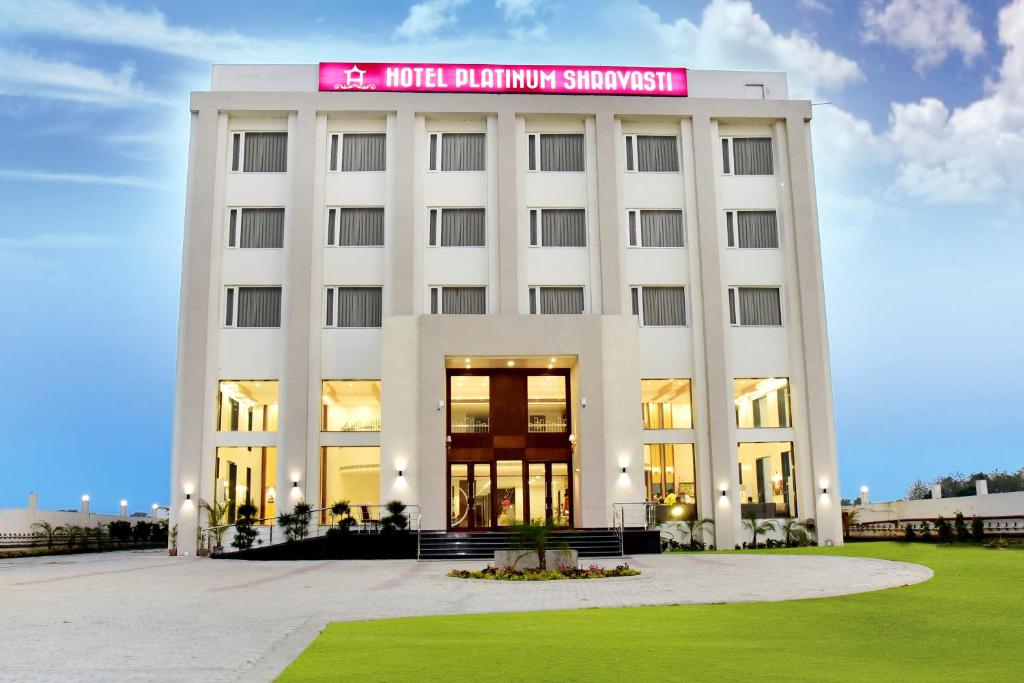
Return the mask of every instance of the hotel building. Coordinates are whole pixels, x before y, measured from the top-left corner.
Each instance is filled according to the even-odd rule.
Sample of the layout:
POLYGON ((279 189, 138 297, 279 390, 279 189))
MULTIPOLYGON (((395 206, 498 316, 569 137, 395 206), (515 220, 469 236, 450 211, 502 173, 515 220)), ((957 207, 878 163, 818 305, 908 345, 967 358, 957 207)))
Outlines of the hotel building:
POLYGON ((347 499, 358 510, 395 499, 417 506, 423 530, 496 530, 524 519, 577 528, 608 528, 641 509, 648 521, 710 517, 718 548, 744 542, 743 517, 816 519, 818 542, 842 543, 836 454, 810 130, 811 103, 789 99, 784 73, 686 71, 686 96, 464 92, 426 82, 427 92, 323 88, 319 65, 214 66, 211 90, 193 93, 178 347, 173 452, 172 513, 182 554, 194 553, 199 500, 229 502, 229 520, 248 497, 269 520, 303 499, 317 509, 347 499))

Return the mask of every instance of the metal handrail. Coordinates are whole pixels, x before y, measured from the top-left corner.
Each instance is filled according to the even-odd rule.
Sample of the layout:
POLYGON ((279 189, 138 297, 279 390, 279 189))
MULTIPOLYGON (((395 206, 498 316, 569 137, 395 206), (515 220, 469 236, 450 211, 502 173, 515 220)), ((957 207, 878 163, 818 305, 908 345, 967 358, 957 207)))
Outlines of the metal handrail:
MULTIPOLYGON (((331 511, 332 505, 327 507, 311 508, 309 512, 310 520, 307 526, 307 535, 303 538, 318 538, 328 530, 335 527, 335 523, 323 524, 318 520, 335 516, 331 511)), ((284 541, 285 533, 278 532, 278 542, 274 542, 274 530, 281 515, 253 519, 253 527, 259 532, 267 530, 265 546, 277 545, 284 541)), ((350 518, 353 511, 360 511, 364 508, 377 512, 376 519, 372 513, 366 517, 360 516, 360 523, 368 533, 370 525, 366 522, 380 521, 382 512, 387 510, 387 505, 377 504, 350 503, 350 518)), ((237 527, 237 522, 229 524, 212 526, 201 529, 208 550, 214 550, 212 543, 215 532, 220 531, 221 539, 233 540, 233 535, 227 539, 228 532, 237 527)), ((421 527, 421 513, 419 505, 406 505, 404 516, 409 520, 409 532, 416 532, 418 550, 421 527)), ((257 540, 263 541, 264 534, 259 533, 257 540)))
POLYGON ((640 528, 647 530, 656 528, 656 503, 647 501, 640 502, 614 503, 612 507, 612 526, 620 544, 620 554, 624 556, 624 538, 626 528, 640 528))

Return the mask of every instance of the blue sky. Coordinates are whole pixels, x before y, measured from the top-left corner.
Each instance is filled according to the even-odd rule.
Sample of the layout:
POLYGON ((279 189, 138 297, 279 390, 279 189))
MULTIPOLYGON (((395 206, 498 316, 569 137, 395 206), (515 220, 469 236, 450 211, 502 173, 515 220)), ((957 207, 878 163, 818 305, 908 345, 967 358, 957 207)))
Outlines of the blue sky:
POLYGON ((965 3, 958 0, 641 1, 431 0, 415 3, 315 2, 90 3, 73 0, 0 0, 0 321, 0 507, 21 505, 33 489, 47 508, 72 506, 88 491, 96 509, 113 510, 122 496, 137 510, 167 499, 188 118, 188 91, 208 88, 212 62, 300 63, 346 59, 652 65, 788 71, 791 95, 834 104, 815 107, 814 142, 843 495, 852 496, 866 482, 876 499, 900 496, 915 477, 1024 465, 1017 434, 1022 423, 1019 394, 1024 382, 1024 229, 1024 0, 965 3))

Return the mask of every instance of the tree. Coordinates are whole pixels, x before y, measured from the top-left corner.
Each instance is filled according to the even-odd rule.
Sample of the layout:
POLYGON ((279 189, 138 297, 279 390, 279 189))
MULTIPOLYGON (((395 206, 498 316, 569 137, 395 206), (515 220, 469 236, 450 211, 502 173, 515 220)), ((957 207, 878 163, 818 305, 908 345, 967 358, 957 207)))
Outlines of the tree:
POLYGON ((523 557, 531 553, 536 553, 538 557, 538 567, 540 571, 546 570, 546 551, 550 544, 551 536, 554 526, 552 521, 547 521, 541 525, 528 522, 512 526, 513 538, 513 546, 516 550, 523 551, 521 555, 515 559, 514 565, 523 557))
POLYGON ((842 512, 842 521, 843 535, 844 539, 848 539, 850 534, 851 527, 858 523, 857 521, 860 513, 859 508, 854 508, 850 510, 842 512))
POLYGON ((752 541, 751 548, 757 548, 757 539, 759 535, 765 535, 777 529, 777 524, 772 520, 758 520, 756 517, 753 516, 743 519, 744 526, 752 533, 752 541))
POLYGON ((923 500, 930 497, 930 488, 926 483, 919 479, 914 481, 908 489, 906 496, 907 500, 923 500))
POLYGON ((55 527, 45 521, 39 521, 32 524, 31 528, 36 530, 45 537, 48 549, 52 549, 56 538, 63 533, 64 528, 60 526, 55 527))
POLYGON ((692 519, 684 521, 689 537, 689 544, 691 548, 695 548, 697 543, 701 543, 698 537, 702 539, 704 527, 709 526, 714 527, 714 521, 709 518, 697 518, 696 516, 692 519))
POLYGON ((801 545, 806 544, 808 536, 806 530, 799 520, 795 518, 788 518, 780 525, 787 545, 801 545))
POLYGON ((227 501, 219 502, 215 500, 211 503, 202 499, 200 503, 200 508, 206 512, 207 520, 207 525, 214 539, 216 547, 221 547, 224 534, 226 530, 225 525, 230 505, 227 501))

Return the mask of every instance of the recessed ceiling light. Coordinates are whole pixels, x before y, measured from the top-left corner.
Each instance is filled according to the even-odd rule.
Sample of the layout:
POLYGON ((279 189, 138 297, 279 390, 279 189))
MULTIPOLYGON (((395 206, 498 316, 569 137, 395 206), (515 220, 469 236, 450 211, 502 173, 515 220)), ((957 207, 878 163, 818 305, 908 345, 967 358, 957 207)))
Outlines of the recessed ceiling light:
POLYGON ((465 361, 467 364, 471 362, 471 359, 469 358, 465 358, 465 361))
POLYGON ((507 362, 507 366, 511 367, 515 365, 515 361, 514 360, 510 360, 508 361, 507 362))
POLYGON ((553 365, 552 364, 548 364, 547 368, 549 369, 553 369, 553 365))
POLYGON ((556 357, 552 357, 550 360, 551 363, 555 363, 557 361, 556 357))

